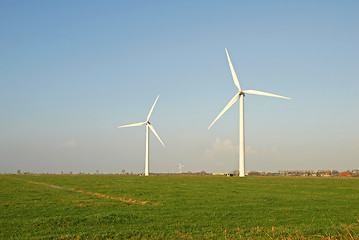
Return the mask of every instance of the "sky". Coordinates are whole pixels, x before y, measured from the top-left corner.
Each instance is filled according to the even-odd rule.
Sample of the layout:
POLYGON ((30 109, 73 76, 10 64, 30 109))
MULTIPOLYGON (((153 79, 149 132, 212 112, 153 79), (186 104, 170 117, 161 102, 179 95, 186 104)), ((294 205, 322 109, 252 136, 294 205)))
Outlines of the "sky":
POLYGON ((298 1, 58 1, 1 1, 0 7, 0 173, 14 173, 18 170, 37 173, 84 172, 116 173, 122 171, 138 173, 144 172, 145 158, 145 126, 120 129, 116 126, 144 121, 156 97, 160 95, 150 121, 165 144, 165 149, 154 135, 150 135, 150 172, 179 172, 178 163, 184 164, 183 171, 229 172, 238 168, 238 102, 208 130, 208 126, 236 93, 224 49, 228 49, 242 88, 259 90, 294 98, 290 100, 251 95, 245 96, 246 171, 309 170, 334 169, 338 170, 359 169, 359 44, 359 1, 308 0, 298 1))

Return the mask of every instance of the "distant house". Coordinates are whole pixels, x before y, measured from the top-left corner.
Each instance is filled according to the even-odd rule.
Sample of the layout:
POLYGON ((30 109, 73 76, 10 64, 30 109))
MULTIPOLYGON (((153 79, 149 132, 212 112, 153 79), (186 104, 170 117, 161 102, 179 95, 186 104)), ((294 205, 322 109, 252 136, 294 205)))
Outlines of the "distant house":
POLYGON ((321 176, 324 177, 329 177, 332 176, 328 173, 322 173, 321 176))
POLYGON ((351 177, 352 176, 351 173, 347 172, 343 172, 339 174, 339 176, 344 177, 351 177))
POLYGON ((222 173, 212 173, 212 175, 218 175, 222 176, 226 174, 222 173))

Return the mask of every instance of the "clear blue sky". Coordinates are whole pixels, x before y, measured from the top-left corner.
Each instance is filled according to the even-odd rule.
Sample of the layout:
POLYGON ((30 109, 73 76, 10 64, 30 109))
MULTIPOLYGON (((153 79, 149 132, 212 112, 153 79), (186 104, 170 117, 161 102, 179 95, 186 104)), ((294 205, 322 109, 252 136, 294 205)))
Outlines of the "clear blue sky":
POLYGON ((223 172, 238 169, 238 102, 208 131, 208 126, 236 92, 230 73, 224 49, 228 48, 242 88, 266 91, 294 98, 289 100, 248 95, 245 99, 246 170, 271 171, 290 169, 335 169, 342 170, 359 168, 359 80, 359 1, 92 1, 0 1, 0 172, 14 172, 18 170, 36 172, 96 172, 144 171, 145 127, 117 129, 119 125, 144 121, 157 94, 161 95, 151 118, 151 122, 165 143, 166 149, 151 135, 150 168, 151 172, 178 172, 178 162, 184 165, 183 171, 198 171, 223 172))

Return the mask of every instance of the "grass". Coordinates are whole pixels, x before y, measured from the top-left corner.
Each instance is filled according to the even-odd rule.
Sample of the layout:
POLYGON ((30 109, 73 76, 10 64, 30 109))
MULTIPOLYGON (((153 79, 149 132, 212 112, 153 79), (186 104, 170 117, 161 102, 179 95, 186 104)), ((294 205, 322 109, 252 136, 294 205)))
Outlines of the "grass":
POLYGON ((219 176, 151 176, 147 177, 133 176, 106 175, 0 175, 0 239, 228 239, 359 239, 359 178, 315 178, 293 177, 262 177, 230 178, 219 176))

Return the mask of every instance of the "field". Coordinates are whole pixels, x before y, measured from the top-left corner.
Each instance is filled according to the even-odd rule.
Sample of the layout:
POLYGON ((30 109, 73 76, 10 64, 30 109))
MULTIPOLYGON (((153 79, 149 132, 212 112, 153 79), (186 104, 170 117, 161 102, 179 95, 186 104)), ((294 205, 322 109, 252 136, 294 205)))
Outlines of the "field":
POLYGON ((0 175, 0 239, 228 239, 359 239, 359 178, 263 177, 229 178, 221 176, 150 176, 90 175, 0 175))

